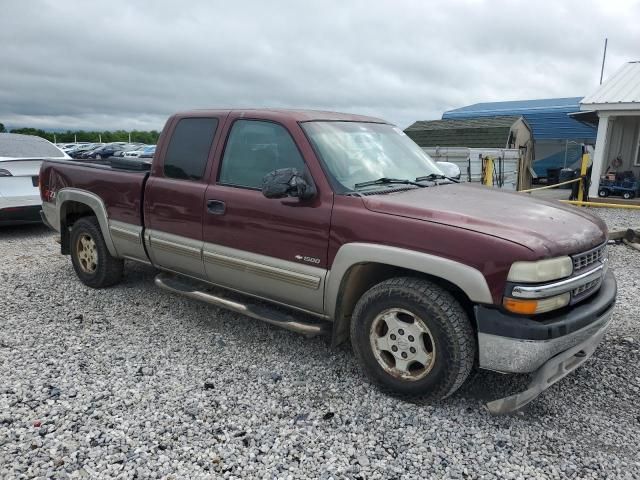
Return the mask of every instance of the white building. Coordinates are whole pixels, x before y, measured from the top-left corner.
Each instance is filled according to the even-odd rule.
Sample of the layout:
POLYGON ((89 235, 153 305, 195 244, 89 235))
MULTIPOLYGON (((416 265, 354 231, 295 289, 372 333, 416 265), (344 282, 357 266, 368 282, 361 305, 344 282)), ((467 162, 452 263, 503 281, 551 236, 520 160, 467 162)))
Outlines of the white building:
POLYGON ((640 60, 626 64, 608 79, 594 92, 583 99, 580 104, 582 111, 595 112, 598 118, 598 128, 593 162, 593 166, 589 198, 598 197, 598 187, 601 176, 608 172, 633 172, 636 178, 640 178, 640 60))

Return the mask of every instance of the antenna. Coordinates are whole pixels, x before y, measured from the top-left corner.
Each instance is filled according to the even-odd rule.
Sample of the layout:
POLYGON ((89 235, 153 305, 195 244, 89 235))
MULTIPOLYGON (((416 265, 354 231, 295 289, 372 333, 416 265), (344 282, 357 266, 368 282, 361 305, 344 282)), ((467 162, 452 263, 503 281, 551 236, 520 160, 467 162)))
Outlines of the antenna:
POLYGON ((608 38, 605 38, 603 55, 601 71, 600 80, 600 86, 602 83, 603 79, 603 75, 606 57, 607 48, 608 38))

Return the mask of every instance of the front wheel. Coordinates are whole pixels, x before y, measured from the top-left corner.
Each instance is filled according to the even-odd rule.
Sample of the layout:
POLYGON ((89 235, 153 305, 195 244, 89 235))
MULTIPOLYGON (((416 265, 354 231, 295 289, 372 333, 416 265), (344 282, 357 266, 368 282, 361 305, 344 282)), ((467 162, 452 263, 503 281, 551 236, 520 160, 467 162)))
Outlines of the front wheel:
POLYGON ((605 198, 603 197, 607 197, 609 194, 608 190, 604 189, 600 189, 598 193, 599 196, 605 198))
POLYGON ((353 313, 351 325, 351 340, 354 351, 365 373, 370 380, 384 389, 403 394, 438 399, 446 398, 458 389, 468 377, 474 363, 476 347, 475 336, 467 315, 458 301, 447 291, 431 282, 420 278, 400 277, 385 281, 368 290, 358 302, 353 313))
POLYGON ((73 224, 71 232, 71 257, 74 270, 81 281, 86 285, 93 288, 101 288, 110 286, 119 282, 122 277, 124 261, 110 255, 104 240, 98 221, 95 217, 83 217, 73 224))

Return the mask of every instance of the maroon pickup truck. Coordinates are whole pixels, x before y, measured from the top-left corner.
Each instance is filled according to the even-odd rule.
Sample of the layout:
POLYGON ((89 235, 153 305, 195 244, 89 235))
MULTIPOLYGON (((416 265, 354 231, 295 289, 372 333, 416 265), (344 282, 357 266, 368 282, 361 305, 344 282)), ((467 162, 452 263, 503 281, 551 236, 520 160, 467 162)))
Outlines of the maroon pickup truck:
POLYGON ((444 399, 461 386, 474 366, 505 373, 534 373, 526 391, 487 404, 492 413, 508 413, 521 407, 590 358, 608 328, 616 296, 616 281, 607 267, 607 229, 601 220, 579 209, 456 181, 395 126, 375 118, 327 112, 268 110, 204 110, 175 114, 166 123, 152 163, 118 160, 103 165, 47 160, 41 166, 40 185, 45 223, 61 233, 61 253, 69 254, 79 279, 95 289, 118 283, 123 273, 124 259, 147 263, 161 270, 155 281, 160 287, 308 335, 330 334, 334 346, 348 339, 366 375, 385 390, 444 399))

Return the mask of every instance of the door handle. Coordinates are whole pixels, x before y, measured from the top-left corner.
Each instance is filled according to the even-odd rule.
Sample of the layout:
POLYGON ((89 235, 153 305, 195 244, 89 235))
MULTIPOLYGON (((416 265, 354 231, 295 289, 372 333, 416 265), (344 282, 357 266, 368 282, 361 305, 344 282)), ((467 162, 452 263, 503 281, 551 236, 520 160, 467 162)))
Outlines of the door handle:
POLYGON ((226 206, 224 201, 208 199, 207 202, 207 209, 208 213, 216 215, 223 215, 226 210, 226 206))

